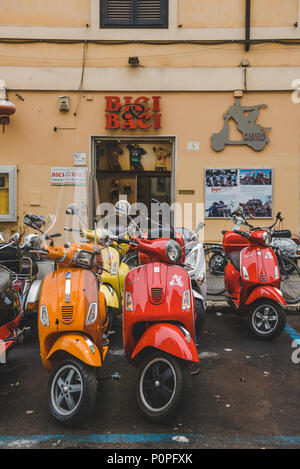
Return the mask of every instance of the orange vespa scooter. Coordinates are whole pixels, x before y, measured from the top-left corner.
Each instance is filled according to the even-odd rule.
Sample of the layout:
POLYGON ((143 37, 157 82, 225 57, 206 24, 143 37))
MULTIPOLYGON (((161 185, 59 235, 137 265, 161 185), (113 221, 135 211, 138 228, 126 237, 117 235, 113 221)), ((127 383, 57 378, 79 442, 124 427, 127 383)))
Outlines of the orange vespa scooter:
MULTIPOLYGON (((45 277, 42 287, 39 306, 39 335, 41 359, 44 367, 50 374, 48 386, 48 403, 51 414, 59 423, 68 426, 77 426, 90 414, 95 402, 97 391, 97 371, 102 365, 109 347, 108 336, 108 317, 104 295, 100 290, 101 279, 100 274, 103 270, 109 270, 110 259, 106 247, 102 248, 91 243, 67 243, 63 246, 47 246, 43 249, 37 250, 40 254, 56 262, 57 269, 45 277)), ((68 208, 66 214, 72 214, 72 209, 68 208)))

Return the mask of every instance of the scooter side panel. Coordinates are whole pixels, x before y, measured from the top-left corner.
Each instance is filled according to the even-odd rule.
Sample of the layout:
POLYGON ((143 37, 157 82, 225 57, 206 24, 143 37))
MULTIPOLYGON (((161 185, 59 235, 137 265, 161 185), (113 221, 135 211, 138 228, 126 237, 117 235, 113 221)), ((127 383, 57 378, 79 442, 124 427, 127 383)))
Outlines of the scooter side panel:
POLYGON ((131 359, 134 360, 141 351, 147 347, 153 347, 187 361, 199 362, 199 359, 196 347, 193 341, 188 342, 182 331, 174 325, 170 324, 155 324, 146 330, 136 346, 132 354, 131 359))

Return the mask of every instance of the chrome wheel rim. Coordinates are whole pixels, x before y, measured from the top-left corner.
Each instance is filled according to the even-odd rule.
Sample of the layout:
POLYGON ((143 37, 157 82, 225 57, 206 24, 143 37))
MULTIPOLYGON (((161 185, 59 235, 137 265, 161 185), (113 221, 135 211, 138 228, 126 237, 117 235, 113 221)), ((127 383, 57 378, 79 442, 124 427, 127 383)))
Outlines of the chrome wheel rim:
POLYGON ((51 389, 51 398, 52 404, 57 413, 63 416, 67 416, 74 413, 78 407, 82 398, 83 392, 83 382, 82 377, 78 369, 72 365, 65 365, 57 371, 52 382, 51 389))
POLYGON ((252 316, 252 325, 255 331, 259 334, 264 335, 272 333, 276 329, 278 322, 278 314, 276 310, 273 306, 269 304, 264 304, 266 305, 261 305, 257 308, 255 310, 252 316))

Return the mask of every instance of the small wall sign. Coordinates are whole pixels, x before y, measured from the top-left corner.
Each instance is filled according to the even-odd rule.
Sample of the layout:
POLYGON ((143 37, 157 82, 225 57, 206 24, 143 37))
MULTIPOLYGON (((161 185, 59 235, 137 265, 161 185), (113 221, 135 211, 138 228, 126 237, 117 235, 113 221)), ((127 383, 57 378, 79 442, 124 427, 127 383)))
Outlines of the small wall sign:
POLYGON ((146 96, 140 96, 136 98, 129 96, 125 96, 121 98, 117 96, 105 96, 106 104, 105 111, 106 125, 106 129, 113 130, 134 130, 138 129, 145 130, 152 128, 156 130, 161 129, 160 96, 154 96, 150 97, 146 96))
POLYGON ((51 185, 86 185, 87 181, 87 168, 62 167, 51 167, 51 185))
POLYGON ((87 162, 87 156, 86 152, 76 152, 75 154, 74 152, 74 157, 73 162, 75 166, 86 166, 87 162))
POLYGON ((255 151, 259 151, 263 149, 269 140, 266 130, 267 131, 272 129, 264 127, 256 123, 260 109, 268 106, 264 104, 249 106, 241 106, 239 97, 237 98, 232 106, 230 106, 223 116, 225 120, 222 130, 218 133, 213 134, 211 138, 211 144, 213 149, 218 152, 223 150, 226 145, 246 145, 250 147, 255 151), (229 137, 229 119, 233 119, 242 135, 241 140, 232 141, 229 137))
POLYGON ((191 150, 198 151, 200 150, 200 142, 194 141, 191 141, 187 142, 187 150, 191 150))

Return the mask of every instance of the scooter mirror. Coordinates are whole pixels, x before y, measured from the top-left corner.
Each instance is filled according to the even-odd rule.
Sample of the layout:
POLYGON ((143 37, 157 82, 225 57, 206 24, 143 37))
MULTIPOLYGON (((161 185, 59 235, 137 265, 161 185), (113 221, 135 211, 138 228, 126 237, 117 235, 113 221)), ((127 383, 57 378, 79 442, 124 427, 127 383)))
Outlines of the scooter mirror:
POLYGON ((120 215, 129 215, 131 206, 129 202, 126 200, 119 200, 114 206, 115 212, 120 215))
POLYGON ((203 222, 199 222, 196 228, 196 232, 197 234, 199 230, 200 231, 205 225, 203 222))
POLYGON ((77 204, 75 203, 71 203, 73 204, 68 205, 66 210, 66 214, 69 215, 74 215, 78 213, 79 213, 79 209, 77 204))

